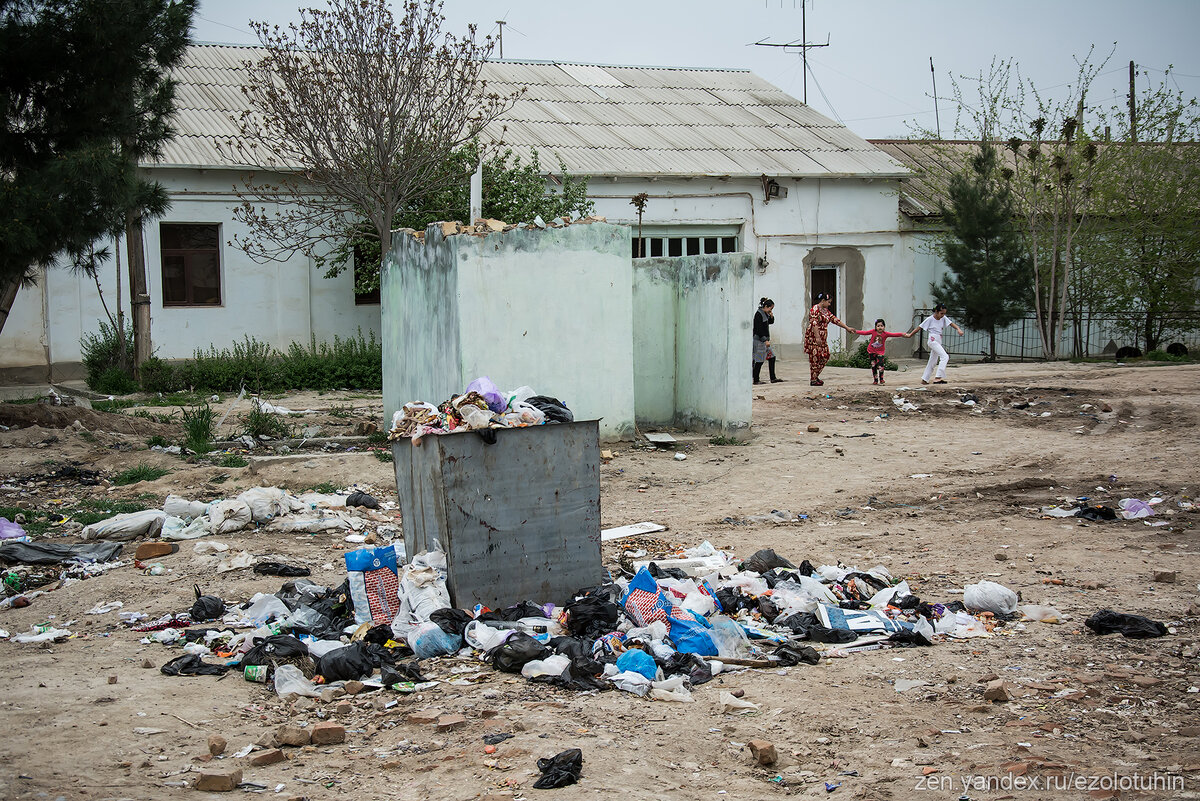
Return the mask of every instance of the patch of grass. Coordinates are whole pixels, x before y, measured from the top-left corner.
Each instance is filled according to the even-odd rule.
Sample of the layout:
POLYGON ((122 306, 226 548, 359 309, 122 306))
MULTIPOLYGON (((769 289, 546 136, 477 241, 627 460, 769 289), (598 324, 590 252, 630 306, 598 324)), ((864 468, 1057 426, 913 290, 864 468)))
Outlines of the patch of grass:
POLYGON ((368 443, 374 445, 386 445, 388 442, 388 437, 387 433, 378 431, 372 433, 367 436, 368 443))
POLYGON ((78 433, 79 438, 85 441, 90 443, 95 444, 98 440, 96 436, 93 432, 84 430, 79 432, 78 433))
POLYGON ((330 482, 326 481, 309 487, 308 491, 323 494, 337 494, 338 488, 330 482))
POLYGON ((235 454, 227 454, 216 462, 217 466, 228 468, 243 468, 248 466, 249 462, 242 456, 235 454))
POLYGON ((132 416, 139 418, 146 419, 153 419, 153 415, 147 410, 143 408, 139 408, 132 411, 132 416))
POLYGON ((210 479, 209 478, 209 483, 218 484, 224 483, 226 481, 230 478, 230 474, 221 474, 210 479))
POLYGON ((39 399, 35 397, 28 398, 16 399, 4 401, 5 404, 16 405, 36 404, 39 399))
POLYGON ((118 486, 123 486, 140 482, 156 480, 168 474, 168 470, 152 466, 146 463, 141 463, 136 466, 125 470, 117 474, 113 479, 113 483, 118 486))
POLYGON ((34 509, 29 509, 21 507, 0 507, 0 515, 14 523, 18 514, 23 514, 27 521, 21 525, 25 529, 26 533, 35 536, 42 534, 50 528, 49 520, 39 521, 35 518, 48 516, 34 509))
POLYGON ((348 418, 353 416, 353 410, 351 405, 347 404, 336 404, 326 411, 329 416, 339 418, 348 418))
POLYGON ((1156 361, 1182 363, 1189 363, 1196 360, 1190 354, 1180 355, 1176 356, 1168 353, 1164 350, 1161 349, 1148 352, 1144 358, 1148 361, 1156 361))
POLYGON ((384 462, 394 462, 394 456, 391 450, 374 450, 372 452, 377 460, 384 462))
POLYGON ((276 439, 285 439, 291 437, 292 431, 288 423, 279 415, 263 411, 258 403, 253 403, 251 410, 239 418, 243 424, 242 434, 257 438, 261 436, 266 436, 276 439))
POLYGON ((210 404, 206 401, 190 409, 186 407, 181 407, 185 431, 185 447, 199 454, 207 453, 211 448, 211 443, 213 439, 216 416, 210 404))
POLYGON ((160 435, 154 435, 147 439, 147 447, 168 447, 169 443, 167 439, 160 435))
POLYGON ((724 446, 740 446, 748 444, 747 441, 732 437, 722 435, 710 437, 709 443, 713 445, 724 446))

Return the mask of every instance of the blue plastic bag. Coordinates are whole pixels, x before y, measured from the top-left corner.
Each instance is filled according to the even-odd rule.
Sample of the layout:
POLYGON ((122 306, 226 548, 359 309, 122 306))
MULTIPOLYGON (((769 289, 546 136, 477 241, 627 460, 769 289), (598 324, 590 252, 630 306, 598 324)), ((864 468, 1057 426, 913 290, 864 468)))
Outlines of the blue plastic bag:
POLYGON ((468 386, 466 392, 478 392, 486 401, 490 410, 497 413, 503 413, 507 408, 507 400, 490 378, 483 376, 472 381, 468 386))
POLYGON ((399 584, 395 546, 389 545, 384 547, 361 549, 344 553, 348 574, 351 597, 356 623, 391 624, 398 612, 400 604, 398 596, 399 584))
POLYGON ((619 671, 631 671, 642 675, 652 682, 656 679, 658 669, 653 657, 639 649, 633 648, 626 651, 617 659, 616 666, 619 671))
POLYGON ((423 659, 452 654, 462 648, 463 640, 461 636, 447 633, 435 623, 428 622, 419 624, 410 631, 407 640, 409 645, 418 659, 423 659))
POLYGON ((621 605, 638 626, 645 626, 655 621, 667 623, 669 627, 669 636, 677 651, 707 656, 716 655, 718 651, 714 642, 707 632, 710 625, 707 620, 674 604, 669 593, 659 588, 656 581, 646 568, 642 568, 630 583, 621 605))

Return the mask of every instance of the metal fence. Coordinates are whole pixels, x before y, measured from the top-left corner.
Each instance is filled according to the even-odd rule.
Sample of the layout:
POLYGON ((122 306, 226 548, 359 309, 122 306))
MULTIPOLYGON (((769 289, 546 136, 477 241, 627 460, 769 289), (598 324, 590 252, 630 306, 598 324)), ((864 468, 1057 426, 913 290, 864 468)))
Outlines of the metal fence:
MULTIPOLYGON (((1086 315, 1081 321, 1066 319, 1058 351, 1062 356, 1074 358, 1091 358, 1114 355, 1117 349, 1126 346, 1143 347, 1143 341, 1131 337, 1129 317, 1086 315)), ((996 332, 996 351, 999 359, 1038 360, 1045 357, 1035 316, 1028 316, 996 332)), ((960 323, 965 335, 959 338, 951 329, 943 339, 943 345, 949 354, 967 357, 990 356, 990 340, 988 332, 968 328, 960 323)), ((1171 342, 1182 342, 1193 354, 1200 349, 1200 312, 1188 315, 1176 315, 1185 322, 1191 333, 1169 337, 1160 344, 1163 349, 1171 342)), ((914 357, 927 358, 926 338, 922 336, 917 340, 914 357)), ((914 327, 932 313, 932 309, 916 309, 913 314, 914 327)))

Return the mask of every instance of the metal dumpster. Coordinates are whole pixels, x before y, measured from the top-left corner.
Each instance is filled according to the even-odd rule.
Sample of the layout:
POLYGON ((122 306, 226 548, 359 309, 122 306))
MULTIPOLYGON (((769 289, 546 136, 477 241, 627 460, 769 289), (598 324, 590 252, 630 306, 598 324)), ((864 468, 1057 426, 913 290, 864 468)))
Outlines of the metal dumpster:
POLYGON ((406 552, 410 556, 440 546, 447 556, 449 594, 455 607, 469 609, 478 603, 497 609, 525 600, 563 604, 575 590, 601 582, 598 420, 494 430, 495 442, 489 445, 475 432, 423 437, 416 448, 408 438, 393 442, 393 453, 406 552))

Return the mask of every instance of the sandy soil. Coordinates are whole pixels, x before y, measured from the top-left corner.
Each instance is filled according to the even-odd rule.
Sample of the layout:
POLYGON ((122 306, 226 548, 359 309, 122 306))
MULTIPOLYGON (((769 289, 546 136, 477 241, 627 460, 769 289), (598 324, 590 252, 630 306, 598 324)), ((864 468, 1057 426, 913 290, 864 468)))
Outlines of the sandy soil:
MULTIPOLYGON (((671 527, 656 538, 690 546, 707 539, 744 557, 766 546, 795 561, 886 567, 931 602, 955 600, 965 584, 988 578, 1018 590, 1026 603, 1054 604, 1071 618, 1060 625, 1030 623, 992 638, 863 653, 810 666, 723 675, 695 689, 691 705, 645 701, 619 691, 581 696, 490 671, 472 687, 442 686, 380 710, 363 694, 342 714, 331 703, 297 711, 241 676, 170 678, 155 669, 180 651, 143 643, 110 614, 84 615, 95 604, 113 600, 152 616, 188 609, 195 582, 231 601, 278 589, 282 580, 241 570, 219 575, 189 545, 159 561, 172 572, 149 577, 130 565, 36 598, 30 607, 0 612, 0 626, 13 633, 53 620, 81 636, 49 647, 0 642, 5 685, 0 705, 0 798, 142 799, 207 795, 182 787, 202 766, 210 733, 229 740, 225 755, 208 766, 238 767, 273 798, 378 798, 765 799, 783 796, 882 799, 1200 798, 1200 764, 1197 510, 1176 507, 1197 492, 1200 368, 1100 365, 965 365, 951 370, 949 385, 918 391, 919 372, 911 361, 883 387, 871 387, 864 371, 829 369, 820 392, 802 380, 755 388, 756 437, 744 446, 692 445, 685 461, 623 443, 601 473, 604 525, 653 520, 671 527), (290 749, 285 763, 259 768, 231 755, 284 722, 315 721, 336 718, 348 729, 346 744, 290 749), (1155 528, 1136 520, 1100 524, 1038 517, 1038 507, 1081 495, 1106 502, 1155 493, 1165 496, 1155 528), (1091 635, 1081 622, 1100 608, 1147 614, 1174 627, 1174 635, 1145 641, 1091 635), (574 746, 583 750, 584 768, 580 784, 557 792, 532 790, 536 759, 574 746), (411 712, 430 709, 464 713, 469 723, 450 733, 407 721, 411 712), (734 687, 763 708, 751 716, 723 715, 717 694, 734 687), (985 703, 980 679, 991 673, 1009 680, 1018 696, 1009 703, 985 703), (756 766, 744 744, 757 737, 774 743, 780 761, 770 769, 756 766), (743 521, 776 508, 809 515, 804 522, 779 525, 743 521), (485 755, 482 737, 498 731, 515 735, 485 755), (1144 793, 1127 784, 1155 776, 1172 783, 1144 793), (898 693, 897 679, 923 679, 929 684, 898 693), (904 413, 891 402, 894 393, 920 406, 904 413), (1152 580, 1158 571, 1175 571, 1174 583, 1152 580), (1107 792, 1116 775, 1127 789, 1107 792)), ((391 465, 361 451, 254 457, 247 468, 220 467, 145 450, 145 435, 110 433, 95 419, 85 432, 42 424, 0 433, 0 473, 5 479, 0 505, 42 512, 124 501, 158 507, 168 491, 207 501, 261 484, 299 491, 323 484, 367 486, 395 501, 391 465), (159 480, 117 488, 53 475, 55 465, 75 463, 107 477, 142 461, 172 471, 159 480)), ((316 582, 341 583, 340 537, 243 534, 218 538, 232 547, 310 565, 316 582)), ((327 392, 276 401, 291 408, 323 410, 305 419, 336 435, 380 414, 378 399, 327 392)), ((434 678, 453 679, 454 659, 423 662, 434 678)))

